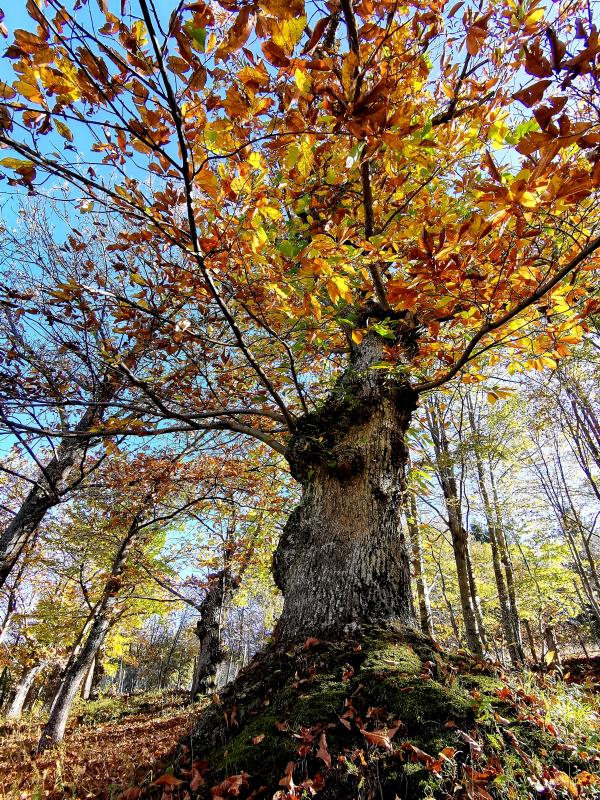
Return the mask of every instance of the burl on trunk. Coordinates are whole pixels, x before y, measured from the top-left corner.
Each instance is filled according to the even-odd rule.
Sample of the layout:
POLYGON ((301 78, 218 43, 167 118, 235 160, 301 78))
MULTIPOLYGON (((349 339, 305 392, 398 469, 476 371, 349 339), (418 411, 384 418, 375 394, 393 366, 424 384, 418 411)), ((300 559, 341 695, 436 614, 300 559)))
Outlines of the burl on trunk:
MULTIPOLYGON (((351 353, 349 365, 320 411, 302 416, 288 447, 287 456, 293 476, 302 484, 302 499, 286 523, 274 560, 275 581, 284 594, 284 610, 277 630, 284 641, 339 631, 351 623, 397 620, 416 626, 411 594, 409 546, 400 522, 407 450, 405 438, 417 397, 402 372, 376 368, 384 356, 385 340, 372 330, 351 353)), ((397 319, 398 340, 405 347, 414 326, 397 319)))

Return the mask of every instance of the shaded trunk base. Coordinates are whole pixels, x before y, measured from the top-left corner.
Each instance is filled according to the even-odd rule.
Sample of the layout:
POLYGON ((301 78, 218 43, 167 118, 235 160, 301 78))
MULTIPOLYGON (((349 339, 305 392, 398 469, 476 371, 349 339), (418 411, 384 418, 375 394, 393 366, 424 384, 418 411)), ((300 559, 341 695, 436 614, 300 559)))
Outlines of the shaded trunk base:
MULTIPOLYGON (((496 741, 503 736, 492 714, 481 715, 479 706, 497 709, 500 715, 516 717, 509 708, 510 701, 499 698, 497 692, 504 685, 490 667, 470 657, 443 654, 430 639, 411 629, 392 625, 357 627, 353 635, 340 639, 273 646, 260 653, 215 702, 203 711, 191 735, 159 770, 171 771, 184 782, 179 787, 182 795, 190 784, 195 797, 286 798, 316 795, 319 800, 350 799, 379 800, 467 797, 473 785, 473 774, 491 768, 489 783, 500 773, 519 796, 528 796, 534 753, 544 767, 559 766, 564 754, 547 752, 547 734, 526 723, 511 723, 510 735, 527 743, 527 752, 510 746, 506 763, 496 741)), ((159 798, 163 787, 155 787, 149 796, 159 798)))

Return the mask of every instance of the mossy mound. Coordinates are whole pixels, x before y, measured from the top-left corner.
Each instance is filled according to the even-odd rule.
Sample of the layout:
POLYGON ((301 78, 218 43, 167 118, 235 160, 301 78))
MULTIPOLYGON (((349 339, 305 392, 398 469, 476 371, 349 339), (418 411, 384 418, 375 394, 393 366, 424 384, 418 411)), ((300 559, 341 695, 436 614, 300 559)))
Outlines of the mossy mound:
POLYGON ((595 797, 598 785, 593 766, 597 759, 565 741, 546 719, 546 710, 536 697, 508 686, 498 668, 463 655, 442 654, 431 641, 412 630, 396 627, 371 627, 358 629, 341 641, 309 641, 294 647, 273 646, 261 654, 201 715, 189 740, 181 744, 174 763, 174 776, 185 782, 176 791, 211 800, 222 797, 259 798, 378 798, 382 800, 433 798, 473 798, 595 797))

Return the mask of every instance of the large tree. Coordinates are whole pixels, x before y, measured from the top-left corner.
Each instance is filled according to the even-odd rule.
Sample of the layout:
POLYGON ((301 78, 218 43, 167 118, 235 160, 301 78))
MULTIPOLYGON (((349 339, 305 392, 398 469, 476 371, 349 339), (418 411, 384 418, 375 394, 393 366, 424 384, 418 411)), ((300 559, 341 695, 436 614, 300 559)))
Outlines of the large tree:
POLYGON ((599 42, 585 3, 498 2, 488 9, 468 3, 331 0, 325 4, 275 0, 174 3, 166 14, 149 0, 131 0, 112 10, 105 0, 90 8, 81 0, 69 12, 56 0, 39 7, 29 0, 26 8, 38 27, 15 31, 7 52, 14 69, 3 86, 0 139, 6 154, 0 161, 10 184, 35 192, 51 176, 69 185, 68 198, 84 213, 93 209, 123 221, 109 273, 56 287, 54 301, 63 311, 99 297, 112 299, 115 328, 138 344, 150 335, 157 359, 140 372, 112 353, 110 365, 153 410, 140 427, 112 418, 108 408, 97 435, 152 435, 161 430, 210 430, 248 437, 284 456, 303 496, 285 527, 275 557, 275 577, 285 596, 279 635, 288 640, 364 621, 400 620, 413 625, 408 547, 400 523, 408 425, 421 395, 462 374, 478 379, 477 364, 502 344, 507 359, 537 367, 554 365, 584 334, 600 244, 597 193, 600 182, 600 121, 597 110, 599 42), (128 261, 127 253, 141 244, 153 253, 140 272, 128 261), (149 317, 161 322, 160 334, 141 322, 149 317))

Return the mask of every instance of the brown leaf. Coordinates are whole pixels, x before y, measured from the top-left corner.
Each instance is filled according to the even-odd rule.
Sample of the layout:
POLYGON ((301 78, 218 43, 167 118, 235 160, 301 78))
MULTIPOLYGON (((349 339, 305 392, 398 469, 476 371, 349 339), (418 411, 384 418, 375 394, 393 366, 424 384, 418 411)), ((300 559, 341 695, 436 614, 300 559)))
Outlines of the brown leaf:
POLYGON ((117 796, 116 800, 138 800, 143 793, 143 789, 136 787, 130 787, 122 792, 117 796))
POLYGON ((319 644, 320 640, 314 637, 308 637, 305 642, 303 648, 306 651, 319 644))
POLYGON ((541 78, 545 78, 552 75, 552 69, 549 61, 543 54, 538 43, 536 43, 529 48, 526 48, 525 70, 529 74, 541 78))
POLYGON ((329 767, 331 767, 331 756, 327 748, 327 745, 325 732, 322 732, 319 742, 319 748, 316 754, 316 757, 322 760, 329 767))
POLYGON ((151 785, 158 786, 169 786, 173 787, 181 785, 183 781, 170 774, 164 774, 154 781, 153 781, 151 785))
POLYGON ((321 19, 316 23, 312 34, 302 52, 302 55, 310 54, 322 37, 330 21, 330 15, 321 19))
POLYGON ((551 80, 541 80, 528 87, 526 87, 513 94, 514 99, 522 103, 528 108, 541 101, 546 88, 551 85, 551 80))
POLYGON ((502 176, 497 167, 490 153, 486 151, 482 159, 483 162, 487 168, 494 180, 499 183, 502 183, 502 176))
POLYGON ((283 67, 288 66, 290 62, 283 49, 273 42, 271 40, 261 43, 261 49, 264 56, 269 63, 277 67, 283 67))
POLYGON ((468 53, 472 56, 476 56, 481 49, 487 36, 487 31, 483 28, 473 24, 467 33, 466 44, 468 53))

